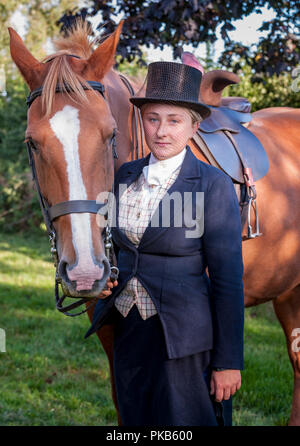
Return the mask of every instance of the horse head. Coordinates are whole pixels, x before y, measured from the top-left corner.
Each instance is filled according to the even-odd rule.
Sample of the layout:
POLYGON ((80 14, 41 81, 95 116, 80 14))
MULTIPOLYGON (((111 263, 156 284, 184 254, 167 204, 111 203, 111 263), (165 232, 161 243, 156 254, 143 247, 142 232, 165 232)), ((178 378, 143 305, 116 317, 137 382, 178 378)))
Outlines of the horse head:
MULTIPOLYGON (((10 28, 10 41, 11 55, 32 93, 41 87, 41 93, 34 98, 28 110, 28 122, 25 139, 31 143, 37 178, 41 193, 47 204, 51 207, 59 203, 74 200, 96 200, 99 193, 111 190, 113 179, 113 163, 111 141, 116 124, 105 97, 90 86, 92 82, 101 82, 113 66, 115 53, 123 23, 93 51, 86 25, 80 23, 64 38, 58 39, 55 44, 57 52, 40 63, 29 51, 18 34, 10 28)), ((58 260, 57 270, 64 289, 73 297, 87 296, 94 297, 103 289, 110 274, 110 265, 105 253, 101 234, 105 226, 104 219, 99 219, 95 213, 79 212, 61 215, 53 221, 56 237, 58 260)))

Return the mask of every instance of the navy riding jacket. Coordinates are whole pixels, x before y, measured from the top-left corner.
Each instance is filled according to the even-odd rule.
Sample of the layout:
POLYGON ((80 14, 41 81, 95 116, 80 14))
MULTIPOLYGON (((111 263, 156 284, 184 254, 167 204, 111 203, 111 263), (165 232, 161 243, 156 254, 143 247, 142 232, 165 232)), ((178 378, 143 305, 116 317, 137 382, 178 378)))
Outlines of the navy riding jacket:
MULTIPOLYGON (((244 323, 243 272, 241 229, 239 206, 231 179, 224 173, 218 169, 202 162, 195 157, 188 146, 187 151, 177 179, 167 192, 170 197, 181 194, 183 206, 181 210, 170 198, 169 221, 163 219, 162 199, 155 213, 156 217, 155 224, 150 223, 145 231, 138 247, 134 246, 117 224, 112 230, 113 240, 118 252, 119 282, 109 297, 98 302, 95 308, 92 324, 85 337, 95 332, 108 321, 116 298, 131 278, 135 275, 148 292, 156 308, 162 325, 169 359, 178 358, 211 349, 212 357, 211 366, 232 369, 243 369, 243 327, 244 323), (184 216, 184 211, 188 208, 191 214, 190 219, 184 216), (193 229, 198 236, 191 236, 193 229), (182 212, 182 223, 178 223, 182 212)), ((148 164, 150 155, 144 158, 124 164, 117 173, 115 184, 116 201, 118 205, 118 190, 120 184, 128 186, 139 177, 144 166, 148 164)))

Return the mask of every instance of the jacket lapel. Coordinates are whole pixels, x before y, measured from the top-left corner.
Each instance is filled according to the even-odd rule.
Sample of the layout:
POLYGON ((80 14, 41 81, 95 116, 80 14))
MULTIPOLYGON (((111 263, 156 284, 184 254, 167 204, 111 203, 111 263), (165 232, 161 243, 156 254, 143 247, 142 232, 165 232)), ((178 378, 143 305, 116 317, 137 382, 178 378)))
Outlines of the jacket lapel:
POLYGON ((132 242, 128 239, 124 232, 119 228, 119 205, 120 193, 122 194, 126 188, 128 188, 141 174, 144 166, 148 165, 151 153, 149 153, 146 157, 139 160, 135 163, 129 163, 127 170, 123 172, 121 177, 119 178, 118 182, 115 186, 115 195, 116 211, 116 215, 115 219, 117 231, 113 231, 115 239, 120 241, 128 247, 134 249, 136 249, 132 242))
POLYGON ((115 191, 117 202, 119 199, 119 186, 120 184, 124 184, 128 187, 140 176, 144 167, 149 164, 150 155, 150 153, 144 158, 140 159, 135 162, 129 163, 127 169, 123 172, 121 177, 120 177, 115 191))

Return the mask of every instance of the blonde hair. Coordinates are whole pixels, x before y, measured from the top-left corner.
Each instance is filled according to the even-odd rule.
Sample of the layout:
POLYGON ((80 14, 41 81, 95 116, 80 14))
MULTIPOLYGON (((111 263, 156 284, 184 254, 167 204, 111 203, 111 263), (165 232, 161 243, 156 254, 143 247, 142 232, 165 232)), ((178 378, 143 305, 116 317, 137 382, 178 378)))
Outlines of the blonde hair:
POLYGON ((186 109, 189 113, 192 119, 192 124, 195 124, 197 122, 201 122, 203 119, 199 112, 196 111, 192 109, 188 108, 186 108, 186 109))

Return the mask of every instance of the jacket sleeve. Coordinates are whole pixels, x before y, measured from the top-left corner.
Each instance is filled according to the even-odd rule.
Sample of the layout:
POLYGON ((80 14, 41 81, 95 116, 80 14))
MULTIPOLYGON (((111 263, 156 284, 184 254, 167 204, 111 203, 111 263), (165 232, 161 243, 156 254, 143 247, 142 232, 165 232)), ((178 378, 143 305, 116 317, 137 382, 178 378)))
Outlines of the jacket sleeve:
POLYGON ((204 250, 211 287, 211 304, 213 323, 213 336, 212 367, 217 367, 231 369, 243 369, 243 337, 244 315, 244 300, 242 276, 243 270, 241 228, 240 212, 237 197, 231 179, 223 174, 218 176, 204 196, 204 232, 203 236, 204 250))

